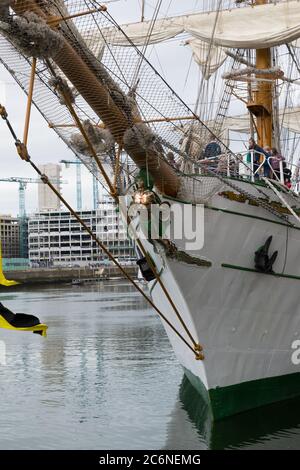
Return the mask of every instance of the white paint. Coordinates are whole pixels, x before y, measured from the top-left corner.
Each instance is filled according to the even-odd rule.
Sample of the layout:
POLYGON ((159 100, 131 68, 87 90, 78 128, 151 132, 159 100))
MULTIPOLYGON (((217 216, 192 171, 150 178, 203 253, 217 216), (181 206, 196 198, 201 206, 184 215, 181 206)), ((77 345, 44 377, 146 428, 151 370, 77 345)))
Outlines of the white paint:
MULTIPOLYGON (((203 249, 190 251, 190 255, 205 258, 212 262, 212 267, 201 267, 168 259, 161 250, 154 249, 150 243, 143 241, 146 249, 154 260, 159 273, 163 267, 161 278, 193 336, 202 345, 205 357, 204 361, 196 361, 194 355, 170 328, 164 324, 167 333, 179 362, 200 379, 207 389, 226 386, 254 380, 291 374, 295 372, 295 367, 291 360, 291 339, 299 327, 300 317, 300 306, 298 300, 300 280, 225 268, 220 265, 224 263, 254 269, 254 253, 266 240, 269 235, 274 235, 269 254, 278 249, 278 255, 274 267, 275 272, 281 273, 285 265, 285 274, 300 276, 300 231, 289 228, 288 253, 285 261, 285 253, 287 229, 284 225, 276 224, 263 220, 251 218, 205 208, 204 230, 205 234, 203 249)), ((262 208, 240 203, 215 195, 210 202, 213 206, 276 221, 280 220, 262 208)), ((152 295, 155 303, 184 337, 191 343, 159 285, 152 280, 152 295)), ((255 192, 252 185, 241 182, 234 183, 243 186, 248 193, 255 192)), ((187 240, 175 240, 179 249, 184 249, 187 240)), ((276 195, 269 189, 263 191, 276 201, 276 195)), ((294 354, 294 359, 298 360, 300 353, 297 349, 294 354)), ((296 201, 288 200, 289 205, 296 201)))

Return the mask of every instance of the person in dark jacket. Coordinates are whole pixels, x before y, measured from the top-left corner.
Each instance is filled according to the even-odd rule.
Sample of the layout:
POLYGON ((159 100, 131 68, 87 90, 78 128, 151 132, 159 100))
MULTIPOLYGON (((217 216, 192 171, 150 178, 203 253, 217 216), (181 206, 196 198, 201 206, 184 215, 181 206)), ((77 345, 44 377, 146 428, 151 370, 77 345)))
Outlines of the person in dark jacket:
POLYGON ((203 152, 203 158, 210 158, 219 156, 222 153, 220 145, 217 143, 214 137, 215 136, 212 136, 210 141, 206 146, 203 152))
MULTIPOLYGON (((255 174, 255 179, 259 178, 258 172, 257 171, 262 162, 262 159, 264 155, 266 159, 268 159, 270 155, 261 147, 256 143, 253 137, 252 136, 249 140, 249 150, 253 150, 253 171, 255 174)), ((247 161, 251 163, 251 153, 249 152, 247 156, 247 161)))

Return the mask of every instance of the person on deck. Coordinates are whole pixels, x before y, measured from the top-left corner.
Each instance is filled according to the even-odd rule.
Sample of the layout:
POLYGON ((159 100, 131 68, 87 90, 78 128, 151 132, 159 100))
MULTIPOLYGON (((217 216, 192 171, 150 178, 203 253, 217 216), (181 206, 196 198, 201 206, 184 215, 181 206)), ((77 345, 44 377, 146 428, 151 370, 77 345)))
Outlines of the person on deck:
POLYGON ((167 160, 170 166, 172 166, 175 170, 179 170, 179 164, 176 162, 175 157, 173 152, 168 152, 166 156, 167 158, 167 160))
POLYGON ((292 185, 291 180, 291 170, 287 168, 285 168, 284 171, 284 185, 289 189, 291 189, 292 185))
POLYGON ((263 171, 264 177, 270 178, 271 174, 271 169, 270 167, 271 161, 269 160, 272 155, 271 147, 267 145, 264 148, 265 153, 267 154, 263 165, 263 171))
POLYGON ((284 168, 285 164, 285 159, 278 151, 275 147, 273 147, 271 152, 271 156, 270 160, 272 169, 273 170, 272 175, 273 179, 279 180, 280 182, 280 162, 282 162, 282 168, 284 168))
MULTIPOLYGON (((252 136, 249 140, 249 150, 255 151, 253 153, 253 171, 255 179, 259 179, 258 169, 260 166, 262 162, 263 157, 264 155, 266 160, 268 159, 270 155, 261 147, 256 143, 253 137, 252 136)), ((247 159, 248 163, 251 163, 251 153, 250 151, 247 155, 247 159)))
POLYGON ((218 142, 216 141, 214 136, 212 134, 210 141, 206 146, 204 149, 202 158, 204 159, 209 158, 216 157, 222 154, 221 148, 218 142))

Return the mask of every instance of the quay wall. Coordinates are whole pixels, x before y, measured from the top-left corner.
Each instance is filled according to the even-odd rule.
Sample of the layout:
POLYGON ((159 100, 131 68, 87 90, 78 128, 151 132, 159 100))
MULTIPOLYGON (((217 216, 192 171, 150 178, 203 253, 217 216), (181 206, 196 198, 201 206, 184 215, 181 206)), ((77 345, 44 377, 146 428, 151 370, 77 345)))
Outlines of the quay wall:
MULTIPOLYGON (((8 280, 14 280, 26 285, 52 283, 68 283, 75 279, 93 279, 97 280, 101 279, 105 280, 106 279, 120 277, 124 277, 123 275, 117 267, 104 267, 97 270, 88 268, 39 268, 4 272, 5 276, 8 280)), ((127 273, 136 278, 138 269, 136 266, 123 266, 127 273)))

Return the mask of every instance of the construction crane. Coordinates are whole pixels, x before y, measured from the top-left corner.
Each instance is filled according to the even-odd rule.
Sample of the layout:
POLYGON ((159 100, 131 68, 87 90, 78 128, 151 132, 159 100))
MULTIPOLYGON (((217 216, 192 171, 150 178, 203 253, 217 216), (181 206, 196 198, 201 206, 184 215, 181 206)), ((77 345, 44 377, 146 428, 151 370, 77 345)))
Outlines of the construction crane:
MULTIPOLYGON (((61 160, 60 163, 65 164, 66 169, 67 168, 71 165, 76 165, 76 184, 77 192, 76 190, 77 198, 77 210, 80 211, 82 210, 82 192, 81 169, 81 165, 85 164, 78 159, 76 160, 61 160)), ((99 196, 99 191, 97 178, 93 175, 93 206, 94 210, 96 210, 98 206, 99 196)))
MULTIPOLYGON (((25 190, 28 184, 43 184, 40 179, 27 178, 15 177, 11 177, 7 178, 0 178, 0 182, 4 182, 19 183, 19 216, 20 238, 20 257, 24 258, 28 257, 28 244, 27 237, 28 239, 27 223, 25 203, 25 190)), ((50 182, 54 184, 64 184, 68 182, 58 179, 49 179, 50 182)))
MULTIPOLYGON (((26 216, 25 199, 25 190, 28 184, 36 183, 43 184, 41 180, 39 179, 28 178, 14 177, 11 177, 7 178, 0 178, 0 182, 5 182, 18 183, 19 185, 19 218, 25 218, 26 216)), ((51 179, 49 179, 50 182, 54 184, 63 184, 67 183, 66 181, 51 179)))
POLYGON ((61 160, 60 163, 65 165, 66 168, 69 168, 70 165, 76 165, 76 185, 77 205, 77 210, 80 211, 82 210, 82 192, 81 171, 81 166, 83 163, 78 159, 76 160, 61 160))

